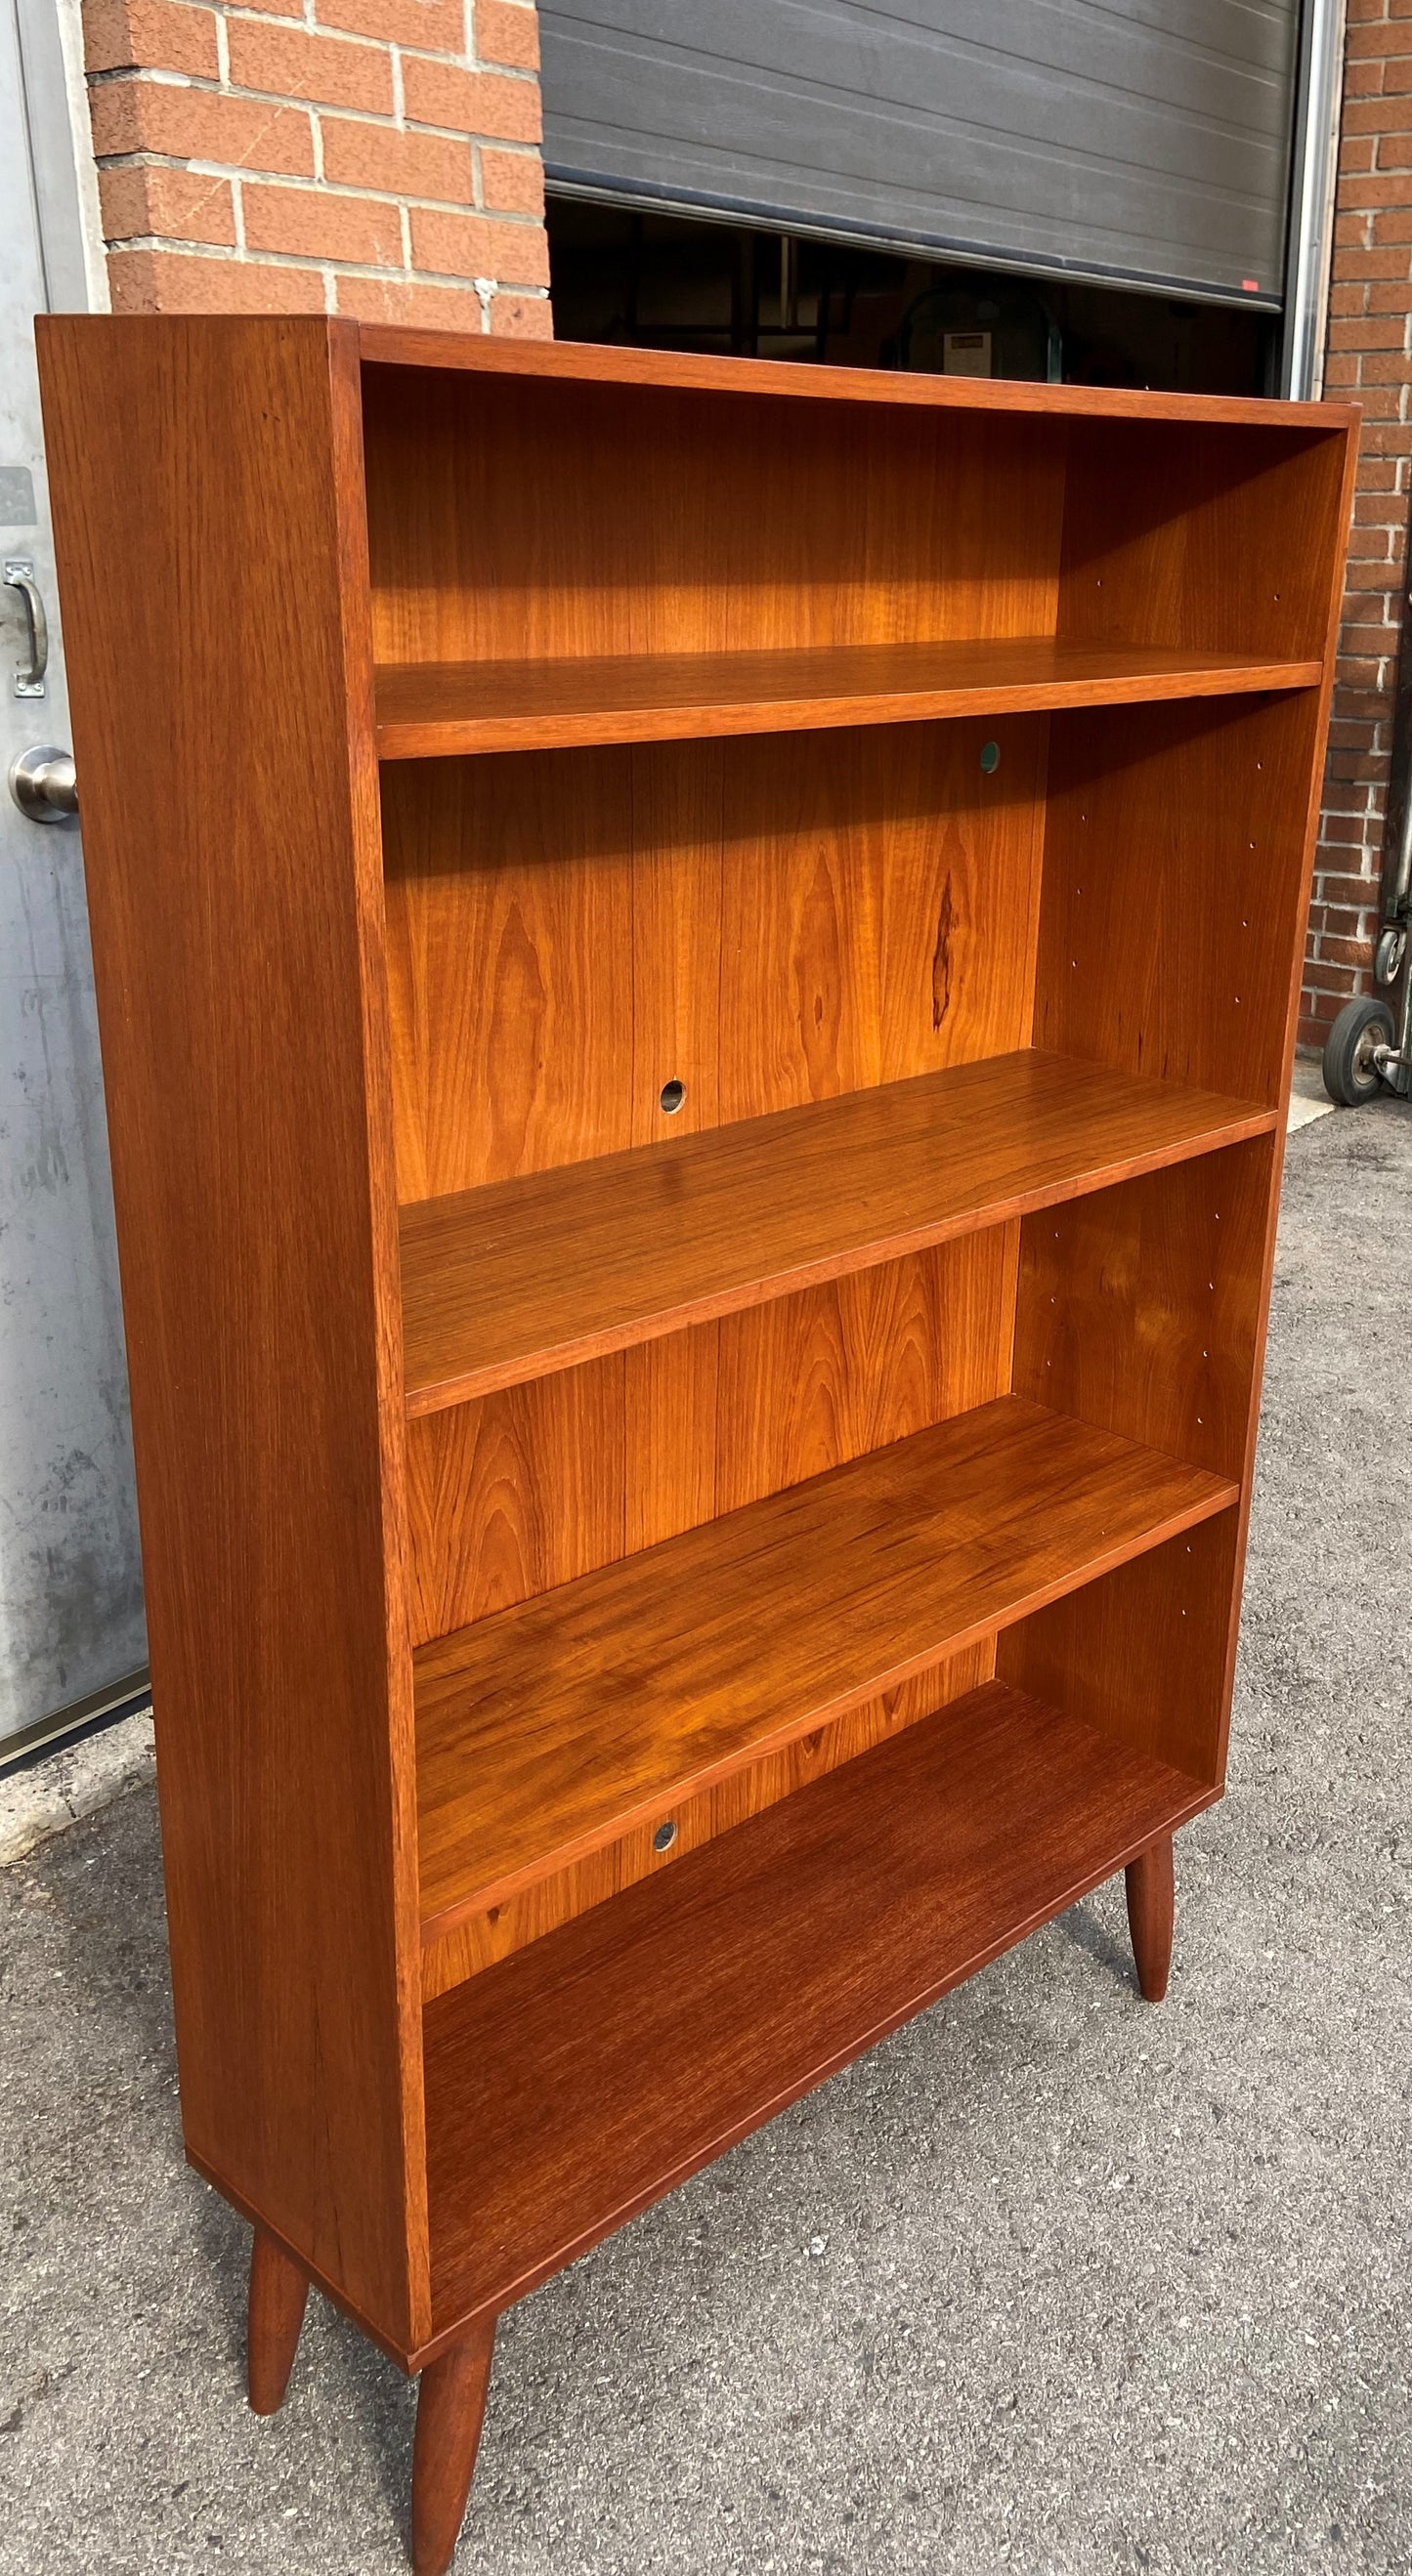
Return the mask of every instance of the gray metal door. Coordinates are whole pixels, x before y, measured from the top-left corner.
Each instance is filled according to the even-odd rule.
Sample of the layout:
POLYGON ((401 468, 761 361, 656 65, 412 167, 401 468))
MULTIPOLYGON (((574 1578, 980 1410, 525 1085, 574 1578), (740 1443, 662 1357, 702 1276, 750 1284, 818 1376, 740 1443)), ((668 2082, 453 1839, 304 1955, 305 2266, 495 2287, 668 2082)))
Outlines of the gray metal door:
MULTIPOLYGON (((70 744, 43 458, 32 318, 37 308, 82 306, 87 292, 64 74, 52 1, 17 18, 13 6, 0 4, 0 509, 0 807, 0 1749, 53 1712, 118 1685, 144 1662, 145 1638, 106 1134, 78 827, 24 818, 4 783, 14 756, 33 746, 70 744), (33 613, 18 582, 29 583, 49 624, 47 666, 35 682, 33 613)), ((134 527, 132 562, 112 567, 114 581, 141 579, 141 530, 134 527)))
POLYGON ((1281 299, 1298 50, 1299 0, 888 0, 578 0, 548 0, 541 7, 546 172, 559 187, 723 215, 1055 274, 1126 281, 1275 308, 1281 299))

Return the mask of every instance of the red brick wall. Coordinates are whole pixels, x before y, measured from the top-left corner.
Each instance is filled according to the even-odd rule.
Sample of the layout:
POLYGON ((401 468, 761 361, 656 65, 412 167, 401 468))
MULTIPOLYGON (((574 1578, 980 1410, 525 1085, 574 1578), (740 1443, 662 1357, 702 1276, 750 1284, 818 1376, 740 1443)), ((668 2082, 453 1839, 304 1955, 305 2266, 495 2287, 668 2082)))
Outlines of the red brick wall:
POLYGON ((1405 539, 1412 454, 1412 0, 1348 0, 1347 51, 1325 390, 1359 397, 1365 415, 1325 798, 1316 864, 1300 1034, 1305 1043, 1321 1044, 1326 1028, 1347 997, 1371 989, 1371 943, 1377 919, 1382 829, 1403 592, 1405 539))
POLYGON ((451 328, 545 336, 552 331, 543 213, 537 18, 533 0, 244 0, 244 5, 205 5, 203 0, 83 0, 89 103, 113 306, 124 311, 323 311, 451 328))

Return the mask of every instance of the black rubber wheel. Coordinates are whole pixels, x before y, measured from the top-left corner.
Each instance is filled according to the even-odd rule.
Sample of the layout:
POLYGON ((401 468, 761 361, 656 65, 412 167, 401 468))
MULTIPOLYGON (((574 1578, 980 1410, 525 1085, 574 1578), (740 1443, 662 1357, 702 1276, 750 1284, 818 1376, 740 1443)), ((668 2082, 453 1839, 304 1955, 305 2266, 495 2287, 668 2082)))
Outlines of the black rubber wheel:
POLYGON ((1394 1019, 1388 1004, 1372 998, 1358 998, 1346 1004, 1331 1027, 1324 1049, 1322 1067, 1323 1084, 1331 1100, 1342 1107, 1362 1106, 1378 1094, 1383 1085, 1374 1060, 1374 1048, 1394 1041, 1394 1019))

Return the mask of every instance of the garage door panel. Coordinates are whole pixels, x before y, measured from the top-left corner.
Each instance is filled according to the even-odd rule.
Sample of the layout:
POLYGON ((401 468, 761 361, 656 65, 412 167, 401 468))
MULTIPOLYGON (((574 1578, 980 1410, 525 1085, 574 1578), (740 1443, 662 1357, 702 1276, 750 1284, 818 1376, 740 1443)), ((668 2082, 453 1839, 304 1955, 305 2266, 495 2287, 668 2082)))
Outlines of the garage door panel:
POLYGON ((989 251, 1063 272, 1128 275, 1245 299, 1249 277, 1276 301, 1282 264, 1297 37, 1297 0, 1191 6, 1184 0, 1127 0, 1106 9, 1070 0, 918 0, 883 11, 844 0, 695 0, 689 11, 666 0, 578 0, 542 9, 547 166, 560 180, 748 209, 765 218, 984 255, 989 251))

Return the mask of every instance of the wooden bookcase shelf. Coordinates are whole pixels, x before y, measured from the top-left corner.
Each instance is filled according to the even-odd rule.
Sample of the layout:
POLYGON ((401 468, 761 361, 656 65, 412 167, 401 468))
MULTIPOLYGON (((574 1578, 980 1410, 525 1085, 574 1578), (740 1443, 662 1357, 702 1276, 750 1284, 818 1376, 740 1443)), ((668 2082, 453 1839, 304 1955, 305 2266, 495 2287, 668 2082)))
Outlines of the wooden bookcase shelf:
POLYGON ((661 1823, 675 1804, 768 1750, 919 1674, 1239 1500, 1235 1482, 1008 1395, 487 1618, 420 1650, 417 1660, 419 1831, 424 1941, 644 1822, 661 1823))
POLYGON ((1274 1128, 1275 1111, 1032 1048, 752 1120, 402 1208, 401 1249, 407 1411, 414 1417, 907 1254, 1274 1128))
POLYGON ((186 2152, 252 2224, 251 2403, 278 2406, 312 2280, 422 2383, 412 2504, 419 2576, 448 2566, 472 2471, 497 2311, 800 2092, 1121 1867, 1142 1992, 1160 2000, 1171 1950, 1173 1830, 1221 1793, 1297 982, 1355 445, 1353 412, 463 340, 320 319, 90 318, 38 326, 128 1328, 186 2152), (113 583, 140 523, 144 582, 113 583))
POLYGON ((1034 711, 1319 686, 1320 662, 1149 645, 1113 646, 1028 636, 687 655, 651 654, 383 667, 377 672, 377 741, 384 760, 515 750, 626 743, 1034 711))
POLYGON ((434 2331, 453 2330, 476 2312, 502 2308, 996 1955, 1210 1802, 1216 1791, 1019 1691, 993 1681, 691 1855, 440 1998, 426 2010, 426 2049, 434 2331), (593 2012, 565 2016, 565 1996, 593 1995, 593 2012))

